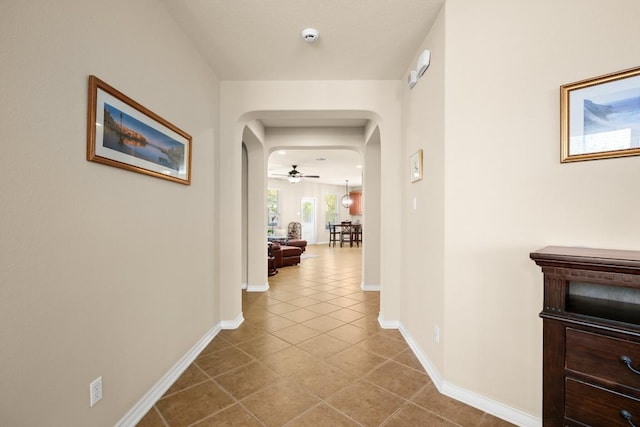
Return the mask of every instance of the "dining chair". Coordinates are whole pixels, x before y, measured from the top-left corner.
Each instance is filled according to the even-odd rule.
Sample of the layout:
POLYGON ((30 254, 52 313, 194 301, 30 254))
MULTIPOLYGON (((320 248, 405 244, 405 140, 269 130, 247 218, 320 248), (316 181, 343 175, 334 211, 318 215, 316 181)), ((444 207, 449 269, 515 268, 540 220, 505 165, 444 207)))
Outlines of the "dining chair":
POLYGON ((352 239, 357 245, 357 247, 360 247, 360 243, 362 242, 362 225, 360 224, 354 224, 352 227, 352 239))
POLYGON ((335 247, 335 243, 340 240, 340 231, 338 231, 336 225, 334 224, 329 224, 329 231, 330 235, 329 246, 331 246, 333 242, 333 247, 335 247))
POLYGON ((353 246, 353 227, 350 221, 344 221, 341 223, 340 238, 340 247, 343 247, 343 244, 348 241, 349 242, 351 247, 353 246))

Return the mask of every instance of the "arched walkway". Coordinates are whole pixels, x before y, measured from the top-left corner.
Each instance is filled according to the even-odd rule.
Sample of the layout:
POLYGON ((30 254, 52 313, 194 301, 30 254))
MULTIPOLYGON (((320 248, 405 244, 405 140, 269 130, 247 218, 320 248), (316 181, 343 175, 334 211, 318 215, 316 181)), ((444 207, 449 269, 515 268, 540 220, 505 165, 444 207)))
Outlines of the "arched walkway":
POLYGON ((397 82, 290 82, 224 82, 221 87, 221 112, 220 145, 216 154, 219 160, 220 195, 218 240, 221 257, 219 267, 221 324, 223 328, 234 328, 242 323, 240 291, 243 280, 243 245, 246 245, 246 286, 255 290, 267 290, 267 271, 265 251, 266 209, 266 171, 267 157, 270 149, 263 124, 275 120, 326 121, 346 119, 360 119, 365 121, 361 145, 364 149, 365 166, 363 187, 366 194, 379 196, 365 198, 366 222, 363 253, 364 276, 361 286, 383 291, 380 320, 399 319, 398 278, 401 274, 401 220, 399 210, 395 208, 401 199, 400 150, 393 147, 394 141, 400 141, 400 111, 397 82), (242 143, 246 146, 246 171, 242 170, 242 143), (246 220, 242 219, 243 197, 246 197, 246 220), (246 222, 246 241, 238 237, 246 222), (242 173, 246 173, 246 189, 243 194, 242 173), (369 168, 368 164, 375 155, 379 160, 370 163, 378 168, 369 168), (370 152, 367 146, 370 142, 375 149, 370 152), (373 276, 374 283, 365 282, 373 276), (380 216, 370 215, 377 211, 380 216))

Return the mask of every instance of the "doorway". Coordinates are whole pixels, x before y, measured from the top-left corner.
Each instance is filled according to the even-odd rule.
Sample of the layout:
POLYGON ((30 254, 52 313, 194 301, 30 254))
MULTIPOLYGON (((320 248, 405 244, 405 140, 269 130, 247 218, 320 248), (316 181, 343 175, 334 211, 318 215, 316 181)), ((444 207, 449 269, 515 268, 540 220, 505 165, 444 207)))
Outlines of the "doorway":
POLYGON ((302 239, 307 241, 310 244, 316 244, 316 199, 311 197, 301 197, 301 213, 302 239))

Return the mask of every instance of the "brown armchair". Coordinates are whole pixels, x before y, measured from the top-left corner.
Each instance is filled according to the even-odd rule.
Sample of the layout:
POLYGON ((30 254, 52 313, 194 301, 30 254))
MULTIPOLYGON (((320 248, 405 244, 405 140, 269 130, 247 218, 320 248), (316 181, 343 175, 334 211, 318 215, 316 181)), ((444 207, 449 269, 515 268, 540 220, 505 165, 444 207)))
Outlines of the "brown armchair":
POLYGON ((301 259, 302 250, 298 247, 286 245, 281 245, 278 243, 272 242, 274 243, 270 243, 271 254, 274 258, 276 268, 295 265, 299 264, 301 259))

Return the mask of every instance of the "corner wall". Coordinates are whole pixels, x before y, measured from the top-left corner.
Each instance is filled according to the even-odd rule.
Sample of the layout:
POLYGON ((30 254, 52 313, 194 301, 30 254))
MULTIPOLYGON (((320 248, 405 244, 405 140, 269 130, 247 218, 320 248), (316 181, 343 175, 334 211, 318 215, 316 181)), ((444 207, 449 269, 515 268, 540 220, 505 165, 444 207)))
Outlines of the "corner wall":
POLYGON ((444 149, 445 141, 444 116, 445 42, 444 38, 445 20, 443 8, 411 64, 414 70, 417 58, 424 49, 431 50, 431 64, 424 75, 413 89, 403 84, 403 131, 404 149, 402 179, 403 197, 402 210, 403 214, 404 272, 405 279, 402 283, 402 312, 401 323, 428 357, 433 367, 441 376, 444 372, 444 348, 446 341, 443 333, 439 343, 433 338, 436 326, 444 332, 444 239, 445 217, 444 172, 445 168, 444 149), (423 180, 410 183, 409 157, 421 149, 423 150, 423 180))
POLYGON ((638 249, 640 226, 628 219, 640 206, 636 185, 640 177, 640 157, 565 164, 559 163, 559 85, 639 65, 640 46, 627 41, 640 39, 640 7, 635 0, 578 0, 529 2, 453 0, 446 3, 447 76, 446 81, 446 209, 445 290, 447 339, 445 376, 454 383, 535 415, 541 415, 541 332, 542 274, 529 259, 529 252, 550 244, 628 249, 638 249))
MULTIPOLYGON (((580 0, 524 2, 503 1, 447 0, 444 10, 444 30, 433 29, 429 37, 436 37, 435 31, 444 31, 444 59, 434 53, 426 78, 431 79, 439 60, 445 60, 444 93, 443 158, 430 167, 443 172, 443 181, 405 187, 403 203, 408 227, 429 227, 429 215, 414 220, 411 205, 414 189, 432 185, 434 197, 441 184, 444 190, 444 239, 442 279, 437 271, 424 273, 434 284, 417 281, 423 271, 418 257, 408 257, 406 265, 407 284, 402 303, 411 306, 413 298, 420 298, 429 310, 434 304, 425 293, 432 288, 442 289, 444 326, 441 330, 441 350, 433 345, 433 331, 429 316, 436 318, 438 311, 428 315, 408 311, 406 321, 410 334, 421 342, 427 356, 433 360, 449 390, 461 396, 476 396, 498 409, 511 408, 510 416, 522 411, 522 425, 534 425, 541 418, 542 384, 542 323, 538 316, 542 301, 542 274, 529 258, 529 252, 549 244, 638 250, 640 226, 629 218, 640 206, 636 193, 640 174, 640 156, 560 165, 559 128, 559 85, 640 65, 640 46, 629 41, 640 39, 640 7, 635 0, 580 0)), ((436 101, 438 90, 427 93, 421 80, 409 97, 419 96, 423 100, 406 100, 405 157, 421 144, 429 149, 439 141, 439 123, 429 127, 429 106, 436 101)), ((419 251, 426 260, 442 251, 436 239, 423 248, 423 238, 415 245, 407 242, 408 253, 419 251)), ((438 214, 438 205, 425 206, 438 214)), ((426 45, 437 49, 427 37, 426 45)))
POLYGON ((166 11, 163 3, 155 0, 101 2, 92 0, 30 1, 5 0, 0 3, 0 131, 3 159, 0 183, 0 343, 0 424, 14 426, 53 425, 114 426, 166 372, 220 321, 215 268, 215 232, 214 145, 218 130, 218 81, 166 11), (183 185, 87 161, 86 153, 88 74, 94 74, 193 136, 192 186, 183 185), (103 379, 104 398, 90 409, 88 384, 100 375, 103 379))

